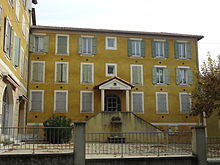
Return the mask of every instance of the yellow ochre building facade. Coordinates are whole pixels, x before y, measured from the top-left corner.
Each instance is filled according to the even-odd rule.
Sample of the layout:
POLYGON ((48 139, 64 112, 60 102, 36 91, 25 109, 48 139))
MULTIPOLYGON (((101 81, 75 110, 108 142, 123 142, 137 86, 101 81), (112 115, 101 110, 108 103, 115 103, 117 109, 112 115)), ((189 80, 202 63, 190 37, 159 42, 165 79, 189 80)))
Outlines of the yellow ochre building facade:
POLYGON ((67 116, 74 121, 79 121, 88 120, 100 113, 126 112, 131 113, 149 123, 164 130, 188 130, 192 125, 196 125, 198 121, 197 117, 190 116, 190 94, 195 85, 196 79, 195 74, 198 70, 198 51, 197 42, 204 36, 167 33, 152 33, 148 32, 76 28, 44 26, 32 26, 30 35, 29 96, 29 103, 27 125, 40 125, 46 120, 54 114, 67 116))

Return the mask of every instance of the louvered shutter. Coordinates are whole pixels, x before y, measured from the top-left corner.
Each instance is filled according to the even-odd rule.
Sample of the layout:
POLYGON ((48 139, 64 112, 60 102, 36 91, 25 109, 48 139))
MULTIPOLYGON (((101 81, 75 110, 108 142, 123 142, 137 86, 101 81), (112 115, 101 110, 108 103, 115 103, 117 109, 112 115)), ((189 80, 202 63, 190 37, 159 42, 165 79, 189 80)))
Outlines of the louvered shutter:
POLYGON ((137 66, 132 66, 132 84, 138 84, 138 73, 137 75, 138 71, 137 66))
POLYGON ((9 44, 8 39, 9 41, 10 31, 9 22, 7 18, 5 18, 5 24, 4 39, 4 51, 7 55, 9 48, 9 44))
POLYGON ((179 85, 181 81, 181 75, 180 71, 182 71, 178 68, 176 68, 176 84, 179 85))
POLYGON ((187 58, 190 59, 192 58, 192 47, 191 43, 186 43, 187 51, 187 58))
POLYGON ((20 54, 20 38, 16 36, 15 35, 15 39, 14 43, 15 41, 14 48, 14 66, 17 67, 19 66, 20 54))
POLYGON ((181 112, 185 113, 189 113, 190 111, 190 99, 189 94, 181 94, 181 112))
POLYGON ((38 78, 36 79, 40 82, 43 82, 43 68, 44 64, 43 63, 39 63, 37 64, 38 68, 38 72, 37 70, 38 74, 37 72, 38 78))
POLYGON ((56 79, 57 82, 61 82, 62 78, 61 77, 61 69, 62 71, 61 67, 62 69, 62 65, 63 64, 59 63, 57 65, 57 74, 56 72, 57 76, 56 74, 57 81, 56 79))
POLYGON ((67 95, 67 93, 65 92, 56 92, 56 99, 55 97, 56 103, 55 112, 66 112, 67 110, 66 103, 67 99, 66 101, 67 95))
POLYGON ((67 82, 67 64, 62 64, 62 68, 63 66, 62 71, 62 82, 67 82))
POLYGON ((157 84, 157 68, 153 67, 152 70, 152 82, 153 84, 157 84))
POLYGON ((83 42, 82 44, 83 40, 81 37, 78 39, 78 53, 81 54, 82 54, 82 50, 83 44, 82 46, 83 42))
POLYGON ((40 91, 32 91, 31 96, 31 111, 34 112, 42 112, 42 94, 44 94, 40 91))
POLYGON ((131 57, 132 55, 132 41, 130 40, 128 40, 128 56, 131 57))
POLYGON ((193 78, 192 69, 188 69, 187 71, 188 79, 188 84, 191 85, 193 84, 193 78))
POLYGON ((97 39, 96 38, 92 38, 92 54, 95 55, 96 54, 97 44, 97 39))
POLYGON ((133 98, 132 96, 133 100, 132 99, 133 104, 133 112, 136 113, 143 113, 143 98, 141 97, 143 97, 142 93, 134 93, 132 94, 133 98))
POLYGON ((29 51, 31 52, 35 52, 35 36, 31 34, 30 35, 29 51))
POLYGON ((169 69, 168 68, 164 68, 165 74, 165 84, 170 84, 170 78, 169 69))
POLYGON ((168 112, 167 107, 167 95, 165 94, 157 94, 157 109, 159 113, 167 113, 168 112))
POLYGON ((155 41, 152 40, 151 42, 152 50, 152 57, 155 58, 156 56, 156 52, 155 48, 156 50, 155 45, 155 41))
POLYGON ((164 48, 165 58, 168 58, 169 56, 169 45, 168 41, 165 41, 164 44, 164 48))
POLYGON ((49 46, 49 36, 44 36, 43 39, 43 52, 46 53, 48 52, 49 46))
POLYGON ((175 55, 176 59, 179 59, 179 48, 178 44, 179 46, 178 42, 175 42, 174 46, 175 48, 175 55))
POLYGON ((92 93, 84 93, 83 91, 82 96, 82 107, 81 112, 92 112, 92 93))
POLYGON ((144 57, 146 56, 146 51, 145 40, 142 40, 141 43, 141 56, 144 57))
POLYGON ((67 36, 58 36, 57 39, 58 40, 57 43, 57 54, 67 54, 67 36))

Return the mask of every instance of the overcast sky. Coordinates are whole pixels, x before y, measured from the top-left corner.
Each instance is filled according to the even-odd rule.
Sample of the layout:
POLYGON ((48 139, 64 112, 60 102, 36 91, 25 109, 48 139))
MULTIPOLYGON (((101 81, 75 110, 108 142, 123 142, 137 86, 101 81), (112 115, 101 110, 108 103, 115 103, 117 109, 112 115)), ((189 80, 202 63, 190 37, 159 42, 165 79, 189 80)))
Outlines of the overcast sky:
POLYGON ((201 62, 205 59, 208 51, 209 51, 214 58, 220 53, 220 25, 219 21, 220 11, 220 0, 38 0, 38 4, 33 6, 36 9, 37 25, 61 26, 65 26, 87 28, 112 29, 119 30, 128 30, 154 32, 165 32, 202 35, 206 37, 199 41, 199 57, 201 62))

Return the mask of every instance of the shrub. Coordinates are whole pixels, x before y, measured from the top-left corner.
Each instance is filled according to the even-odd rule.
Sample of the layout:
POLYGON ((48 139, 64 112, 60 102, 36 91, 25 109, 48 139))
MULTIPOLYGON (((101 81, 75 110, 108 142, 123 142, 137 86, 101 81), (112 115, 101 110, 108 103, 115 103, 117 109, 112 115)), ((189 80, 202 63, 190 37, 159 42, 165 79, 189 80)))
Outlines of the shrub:
POLYGON ((43 123, 44 127, 44 134, 46 138, 47 141, 54 144, 60 144, 65 143, 70 141, 72 137, 72 130, 71 123, 71 119, 68 118, 64 116, 54 116, 53 114, 53 116, 48 119, 48 120, 43 123))

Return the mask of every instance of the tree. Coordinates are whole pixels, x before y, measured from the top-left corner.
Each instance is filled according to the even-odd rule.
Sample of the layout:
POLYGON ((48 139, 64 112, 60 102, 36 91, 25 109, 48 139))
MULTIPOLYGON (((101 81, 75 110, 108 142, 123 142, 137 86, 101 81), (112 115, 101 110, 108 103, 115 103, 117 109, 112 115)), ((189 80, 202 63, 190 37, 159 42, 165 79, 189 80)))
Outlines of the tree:
POLYGON ((210 117, 213 112, 213 111, 217 111, 219 116, 220 114, 220 55, 218 56, 216 60, 213 60, 210 55, 210 53, 208 53, 208 58, 207 62, 203 62, 202 66, 201 67, 201 71, 197 74, 197 78, 198 78, 197 84, 193 92, 192 93, 192 108, 191 106, 192 111, 192 115, 196 115, 194 116, 200 115, 201 118, 203 118, 205 112, 205 117, 210 117))

